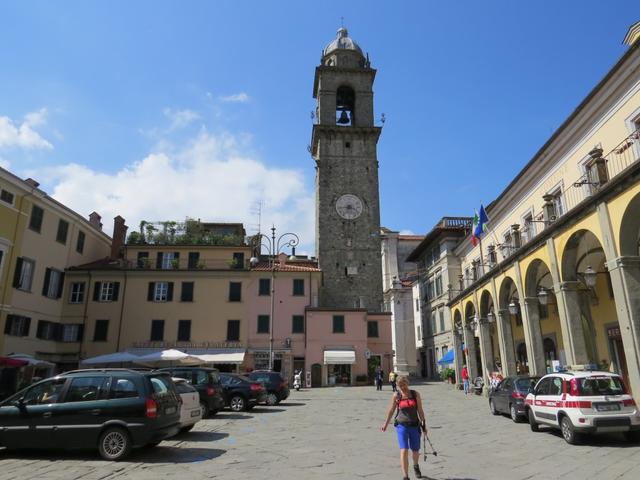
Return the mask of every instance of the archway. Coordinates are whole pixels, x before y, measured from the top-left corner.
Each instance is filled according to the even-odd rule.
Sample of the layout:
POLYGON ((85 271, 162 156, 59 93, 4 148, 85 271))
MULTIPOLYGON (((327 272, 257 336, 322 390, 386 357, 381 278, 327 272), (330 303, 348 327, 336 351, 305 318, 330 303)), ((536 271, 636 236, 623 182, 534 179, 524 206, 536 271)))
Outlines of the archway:
MULTIPOLYGON (((566 314, 572 342, 574 360, 575 364, 587 364, 594 368, 609 370, 613 359, 611 353, 619 337, 619 328, 610 277, 605 267, 605 255, 601 244, 597 237, 589 230, 579 230, 570 237, 562 255, 562 277, 565 284, 566 314)), ((613 366, 620 369, 622 374, 626 373, 626 362, 613 366)))
POLYGON ((336 94, 336 124, 346 126, 355 125, 355 109, 356 99, 354 90, 349 86, 343 85, 338 88, 336 94))
POLYGON ((638 212, 640 212, 640 193, 631 200, 623 215, 620 230, 620 240, 619 251, 621 256, 626 256, 635 257, 640 256, 640 216, 638 212))
POLYGON ((457 308, 453 312, 453 334, 455 369, 456 375, 455 379, 457 384, 461 384, 460 375, 465 355, 462 347, 464 343, 463 334, 464 328, 461 311, 457 308))
MULTIPOLYGON (((525 274, 525 306, 527 310, 532 348, 532 359, 535 363, 534 373, 543 374, 553 369, 553 362, 558 359, 558 347, 562 350, 562 329, 558 309, 558 305, 550 270, 545 262, 539 259, 535 259, 529 265, 525 274), (544 347, 546 338, 553 344, 553 349, 548 351, 544 347)), ((549 346, 548 340, 545 345, 549 346)))
POLYGON ((464 328, 463 333, 465 346, 466 362, 468 369, 470 378, 472 379, 481 374, 480 368, 482 364, 479 339, 476 335, 479 320, 476 314, 476 309, 474 303, 469 300, 465 306, 464 328))
POLYGON ((524 343, 524 332, 522 324, 522 319, 520 307, 520 296, 515 283, 511 277, 505 277, 500 286, 498 297, 498 302, 499 308, 498 315, 498 319, 502 333, 502 339, 501 339, 503 355, 503 370, 506 376, 516 374, 519 370, 523 371, 523 366, 516 362, 515 350, 518 343, 524 343))
POLYGON ((489 372, 489 374, 501 371, 502 363, 498 341, 497 326, 497 316, 495 311, 493 299, 489 291, 485 290, 481 293, 480 304, 481 340, 483 355, 485 361, 485 373, 489 372))

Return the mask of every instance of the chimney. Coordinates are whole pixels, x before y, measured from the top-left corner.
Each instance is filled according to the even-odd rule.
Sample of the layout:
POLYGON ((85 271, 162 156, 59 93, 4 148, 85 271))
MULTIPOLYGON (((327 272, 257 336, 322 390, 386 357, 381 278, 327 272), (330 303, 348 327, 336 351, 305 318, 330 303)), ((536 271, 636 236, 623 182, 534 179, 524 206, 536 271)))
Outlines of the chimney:
POLYGON ((96 212, 94 210, 89 216, 89 222, 92 226, 98 230, 102 230, 101 216, 96 212))
POLYGON ((123 254, 123 247, 126 241, 126 235, 128 228, 125 224, 125 219, 118 215, 118 216, 114 218, 114 224, 112 240, 111 251, 111 258, 113 259, 122 258, 123 254))

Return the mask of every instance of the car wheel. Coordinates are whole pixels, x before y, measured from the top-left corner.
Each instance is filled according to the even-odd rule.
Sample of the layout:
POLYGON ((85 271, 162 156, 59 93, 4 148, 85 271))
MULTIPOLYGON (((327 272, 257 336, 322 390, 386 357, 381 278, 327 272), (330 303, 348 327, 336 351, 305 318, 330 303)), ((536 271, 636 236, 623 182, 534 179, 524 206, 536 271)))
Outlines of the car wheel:
POLYGON ((528 411, 528 418, 531 431, 536 432, 540 431, 539 430, 539 426, 535 419, 534 413, 530 408, 528 411))
POLYGON ((246 403, 244 397, 243 397, 239 395, 235 395, 237 396, 233 396, 230 400, 230 404, 229 405, 231 410, 235 412, 240 412, 245 410, 246 408, 246 403))
POLYGON ((99 438, 98 447, 100 455, 106 460, 117 461, 126 457, 130 452, 132 448, 132 443, 129 435, 127 431, 120 427, 110 427, 103 431, 99 438))
POLYGON ((203 402, 201 402, 200 405, 202 412, 202 419, 208 418, 209 416, 209 411, 207 405, 203 402))
POLYGON ((629 432, 624 432, 626 440, 633 443, 636 443, 640 442, 640 431, 627 431, 629 432))
POLYGON ((269 392, 267 395, 266 400, 266 404, 269 406, 275 406, 278 402, 278 398, 277 394, 273 392, 269 392))
POLYGON ((490 400, 489 402, 490 410, 493 415, 499 415, 499 413, 496 408, 493 400, 490 400))
POLYGON ((186 426, 180 429, 181 433, 186 433, 190 431, 194 428, 195 424, 191 424, 193 425, 186 426))
POLYGON ((566 442, 573 445, 579 443, 580 437, 575 431, 575 429, 569 418, 566 416, 564 416, 560 423, 562 435, 566 442))
POLYGON ((520 422, 520 417, 517 412, 514 404, 511 404, 510 407, 510 415, 513 422, 518 423, 520 422))

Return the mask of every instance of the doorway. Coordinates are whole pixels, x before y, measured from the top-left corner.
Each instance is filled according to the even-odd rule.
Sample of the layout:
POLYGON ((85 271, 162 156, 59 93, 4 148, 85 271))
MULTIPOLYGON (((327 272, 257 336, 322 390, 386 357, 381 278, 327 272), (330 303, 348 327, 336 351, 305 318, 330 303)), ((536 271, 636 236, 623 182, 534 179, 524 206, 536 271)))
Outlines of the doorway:
POLYGON ((311 366, 311 384, 312 388, 321 387, 322 385, 322 367, 320 364, 316 363, 311 366))
POLYGON ((373 384, 375 377, 375 373, 378 366, 382 367, 381 366, 382 361, 380 355, 371 355, 367 362, 367 367, 368 377, 369 383, 373 384))

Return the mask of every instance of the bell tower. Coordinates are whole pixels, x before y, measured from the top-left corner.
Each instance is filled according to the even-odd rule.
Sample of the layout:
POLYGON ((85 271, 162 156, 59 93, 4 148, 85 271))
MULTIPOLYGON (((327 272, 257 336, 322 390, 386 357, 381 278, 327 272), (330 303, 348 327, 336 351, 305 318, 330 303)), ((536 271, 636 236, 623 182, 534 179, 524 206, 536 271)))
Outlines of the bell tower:
POLYGON ((340 28, 335 39, 323 50, 320 65, 316 67, 313 94, 317 100, 316 119, 312 133, 311 152, 316 164, 316 252, 323 275, 323 285, 320 291, 320 306, 334 308, 365 308, 370 311, 382 311, 382 283, 377 142, 382 128, 374 126, 373 93, 372 89, 376 72, 360 48, 349 36, 346 28, 340 28))

